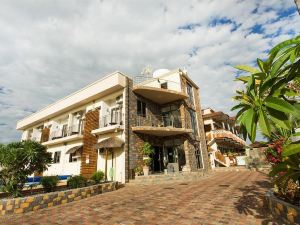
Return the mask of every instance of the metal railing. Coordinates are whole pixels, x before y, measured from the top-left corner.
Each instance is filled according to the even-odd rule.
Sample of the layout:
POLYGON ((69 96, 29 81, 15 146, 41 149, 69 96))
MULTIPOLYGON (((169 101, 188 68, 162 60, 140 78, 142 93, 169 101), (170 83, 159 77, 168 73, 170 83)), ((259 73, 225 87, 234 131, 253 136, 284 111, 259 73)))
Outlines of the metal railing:
POLYGON ((182 128, 181 116, 175 116, 157 115, 138 115, 137 117, 136 126, 144 126, 161 127, 165 127, 182 128))
POLYGON ((123 114, 119 112, 117 112, 115 113, 100 117, 99 126, 99 128, 107 127, 115 125, 123 125, 123 114))
POLYGON ((50 132, 50 136, 49 140, 53 140, 69 136, 79 134, 83 134, 83 123, 76 125, 69 126, 65 125, 57 129, 55 129, 50 132))
POLYGON ((216 129, 218 130, 213 130, 208 133, 207 136, 207 137, 209 141, 213 139, 213 138, 220 137, 229 138, 236 141, 237 142, 243 145, 246 145, 246 142, 244 140, 234 133, 231 132, 231 131, 223 129, 216 129))

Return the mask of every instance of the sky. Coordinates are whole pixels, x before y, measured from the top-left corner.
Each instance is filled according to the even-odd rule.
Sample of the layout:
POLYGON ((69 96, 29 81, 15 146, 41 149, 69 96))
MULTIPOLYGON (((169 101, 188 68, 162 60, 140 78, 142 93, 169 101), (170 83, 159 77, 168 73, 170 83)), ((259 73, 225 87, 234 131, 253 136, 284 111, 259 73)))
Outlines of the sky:
POLYGON ((155 0, 150 1, 80 0, 46 0, 42 1, 26 0, 1 0, 0 13, 0 144, 20 139, 21 132, 15 130, 17 121, 104 76, 117 70, 133 77, 137 75, 148 65, 154 70, 164 68, 168 69, 185 68, 192 79, 199 85, 202 109, 209 107, 234 115, 230 110, 234 103, 232 99, 236 89, 241 88, 241 84, 234 81, 237 73, 233 66, 240 64, 253 64, 257 58, 266 58, 268 50, 277 43, 296 36, 300 29, 300 18, 293 0, 200 0, 171 1, 155 0))

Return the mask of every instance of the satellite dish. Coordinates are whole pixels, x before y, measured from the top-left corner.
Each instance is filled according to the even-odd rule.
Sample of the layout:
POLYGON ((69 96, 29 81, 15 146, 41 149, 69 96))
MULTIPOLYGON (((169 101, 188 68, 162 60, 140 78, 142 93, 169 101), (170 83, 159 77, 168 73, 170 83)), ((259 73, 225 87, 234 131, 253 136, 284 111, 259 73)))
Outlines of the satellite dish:
POLYGON ((167 69, 159 69, 155 71, 154 70, 153 77, 154 78, 160 77, 160 76, 169 72, 171 71, 167 69))

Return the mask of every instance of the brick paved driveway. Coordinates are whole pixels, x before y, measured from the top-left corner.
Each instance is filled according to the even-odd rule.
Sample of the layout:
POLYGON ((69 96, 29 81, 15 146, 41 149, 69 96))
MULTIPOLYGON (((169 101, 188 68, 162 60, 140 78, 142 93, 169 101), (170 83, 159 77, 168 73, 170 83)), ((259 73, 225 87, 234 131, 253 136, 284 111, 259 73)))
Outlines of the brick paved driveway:
POLYGON ((262 199, 266 190, 269 186, 266 176, 257 172, 252 172, 244 171, 242 172, 218 172, 197 182, 165 184, 161 185, 141 186, 127 186, 116 191, 64 205, 16 216, 7 216, 0 219, 0 224, 10 225, 11 224, 27 224, 31 225, 36 224, 55 224, 59 225, 64 224, 69 224, 73 225, 80 224, 151 224, 211 224, 216 225, 227 224, 250 225, 267 224, 271 220, 267 218, 263 206, 262 199))

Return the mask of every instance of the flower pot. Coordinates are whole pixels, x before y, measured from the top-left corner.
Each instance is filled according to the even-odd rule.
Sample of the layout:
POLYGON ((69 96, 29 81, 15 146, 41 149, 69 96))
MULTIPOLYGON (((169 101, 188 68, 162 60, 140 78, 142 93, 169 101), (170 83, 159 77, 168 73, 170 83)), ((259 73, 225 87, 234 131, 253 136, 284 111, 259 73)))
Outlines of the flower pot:
POLYGON ((149 174, 149 167, 148 166, 144 166, 143 169, 144 176, 148 176, 149 174))
POLYGON ((168 170, 166 169, 164 169, 164 174, 168 174, 168 170))

